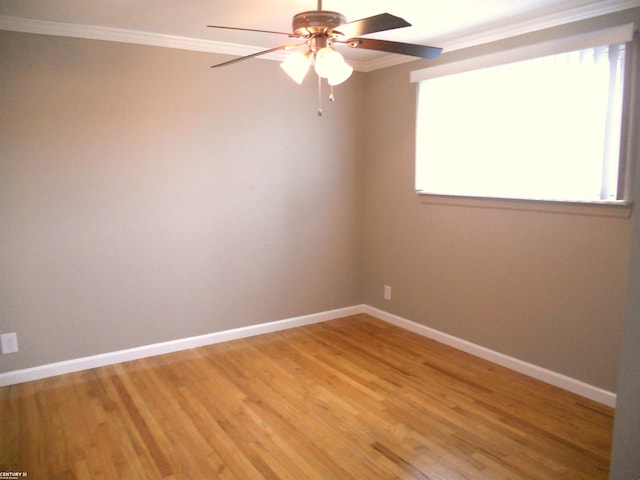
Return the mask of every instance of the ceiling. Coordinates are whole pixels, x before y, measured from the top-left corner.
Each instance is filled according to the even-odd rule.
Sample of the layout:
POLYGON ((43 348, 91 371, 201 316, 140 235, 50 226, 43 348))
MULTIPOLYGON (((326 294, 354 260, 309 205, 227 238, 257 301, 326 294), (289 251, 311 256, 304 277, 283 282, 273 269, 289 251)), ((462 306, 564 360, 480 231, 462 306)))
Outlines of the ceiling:
MULTIPOLYGON (((209 24, 285 32, 291 32, 291 18, 297 13, 318 8, 317 0, 274 0, 267 2, 250 0, 0 0, 0 29, 157 45, 237 55, 244 55, 289 43, 290 39, 284 35, 231 31, 207 28, 209 24)), ((370 35, 374 38, 442 47, 447 51, 582 19, 640 6, 639 0, 438 0, 324 0, 321 8, 341 13, 350 21, 386 12, 403 18, 412 23, 411 27, 370 35)), ((411 57, 345 48, 341 51, 357 70, 367 71, 410 60, 411 57)), ((280 53, 266 58, 282 58, 280 53)))

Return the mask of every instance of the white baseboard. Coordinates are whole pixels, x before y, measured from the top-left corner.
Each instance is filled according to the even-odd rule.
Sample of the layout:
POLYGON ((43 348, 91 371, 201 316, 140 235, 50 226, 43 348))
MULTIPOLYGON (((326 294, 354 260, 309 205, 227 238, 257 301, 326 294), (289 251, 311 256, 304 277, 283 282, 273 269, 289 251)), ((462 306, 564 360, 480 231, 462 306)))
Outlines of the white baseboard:
POLYGON ((614 408, 616 404, 616 394, 569 377, 523 361, 439 331, 372 307, 365 305, 363 312, 387 322, 457 349, 534 378, 614 408))
POLYGON ((180 351, 253 336, 326 321, 352 315, 363 312, 363 306, 355 306, 260 324, 243 327, 170 341, 85 357, 24 369, 0 373, 0 387, 99 367, 169 353, 180 351))
POLYGON ((365 313, 384 321, 502 366, 529 376, 611 407, 616 407, 616 394, 566 376, 517 359, 389 313, 367 305, 358 305, 350 307, 228 330, 107 353, 59 362, 31 368, 0 373, 0 387, 99 367, 223 342, 331 320, 361 313, 365 313))

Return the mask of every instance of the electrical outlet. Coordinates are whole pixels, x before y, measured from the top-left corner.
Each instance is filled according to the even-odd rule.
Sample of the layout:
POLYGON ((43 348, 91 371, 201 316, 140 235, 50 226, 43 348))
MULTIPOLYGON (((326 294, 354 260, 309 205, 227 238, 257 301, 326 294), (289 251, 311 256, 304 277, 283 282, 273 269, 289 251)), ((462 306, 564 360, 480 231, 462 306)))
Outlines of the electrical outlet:
POLYGON ((385 285, 384 288, 384 299, 387 300, 391 300, 391 286, 387 285, 385 285))
POLYGON ((2 354, 7 354, 14 353, 18 352, 18 348, 17 333, 8 333, 0 335, 0 342, 1 346, 2 354))

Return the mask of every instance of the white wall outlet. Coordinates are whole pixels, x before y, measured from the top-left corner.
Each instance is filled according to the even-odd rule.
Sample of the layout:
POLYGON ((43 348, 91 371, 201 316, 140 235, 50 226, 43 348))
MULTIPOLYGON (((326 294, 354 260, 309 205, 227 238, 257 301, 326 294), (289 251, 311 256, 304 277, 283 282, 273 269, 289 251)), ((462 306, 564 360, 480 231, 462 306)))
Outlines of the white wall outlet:
POLYGON ((391 300, 391 286, 387 285, 385 285, 384 288, 384 299, 387 300, 391 300))
POLYGON ((7 354, 14 353, 18 352, 18 348, 17 333, 8 333, 0 335, 0 342, 1 346, 2 354, 7 354))

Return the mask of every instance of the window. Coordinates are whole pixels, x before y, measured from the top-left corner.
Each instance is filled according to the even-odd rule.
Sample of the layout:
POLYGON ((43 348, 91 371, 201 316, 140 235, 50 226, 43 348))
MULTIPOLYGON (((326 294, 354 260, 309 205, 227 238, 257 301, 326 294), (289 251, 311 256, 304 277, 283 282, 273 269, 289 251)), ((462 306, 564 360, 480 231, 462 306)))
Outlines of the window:
POLYGON ((589 35, 563 42, 549 42, 520 50, 474 60, 465 65, 446 64, 412 73, 412 81, 419 81, 416 146, 416 189, 425 193, 445 195, 589 202, 614 202, 622 199, 624 192, 619 168, 626 42, 632 38, 633 26, 608 30, 606 35, 589 35))

